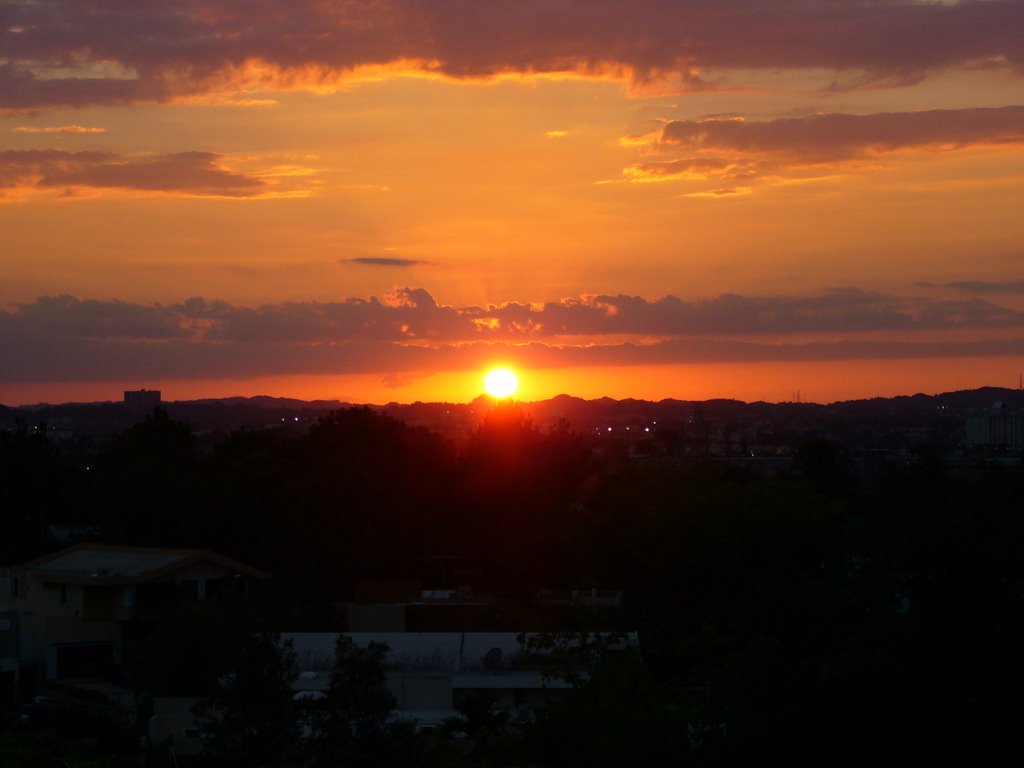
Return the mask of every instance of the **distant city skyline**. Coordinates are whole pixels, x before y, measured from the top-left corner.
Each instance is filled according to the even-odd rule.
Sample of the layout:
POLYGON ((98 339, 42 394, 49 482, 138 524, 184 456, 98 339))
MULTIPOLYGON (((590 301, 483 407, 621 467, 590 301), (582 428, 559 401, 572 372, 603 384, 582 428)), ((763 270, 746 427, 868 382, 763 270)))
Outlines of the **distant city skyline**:
POLYGON ((507 364, 519 372, 523 400, 564 393, 583 397, 787 400, 797 388, 813 402, 1017 384, 1024 362, 1024 3, 978 2, 743 0, 739 2, 405 2, 310 4, 200 0, 124 11, 123 3, 11 0, 0 11, 0 249, 0 404, 118 399, 123 389, 162 389, 167 400, 264 394, 361 402, 468 401, 482 392, 485 370, 507 364))
MULTIPOLYGON (((744 363, 578 369, 575 374, 591 384, 566 387, 564 369, 520 370, 520 387, 514 399, 531 402, 550 399, 561 394, 588 399, 692 400, 731 399, 746 401, 828 403, 840 401, 922 394, 931 395, 986 387, 1019 388, 1019 380, 1008 371, 997 379, 986 381, 970 368, 936 370, 936 360, 853 361, 793 364, 758 364, 761 374, 778 377, 774 383, 746 377, 752 366, 744 363), (638 387, 637 381, 649 382, 638 387)), ((121 401, 123 387, 163 388, 163 401, 172 401, 264 396, 381 405, 389 403, 436 402, 466 403, 485 394, 483 370, 431 374, 416 390, 420 396, 408 397, 408 387, 391 387, 377 374, 338 376, 297 376, 259 377, 241 380, 201 379, 173 381, 169 390, 166 381, 95 382, 4 385, 0 404, 10 407, 48 403, 121 401)), ((1005 357, 981 361, 995 368, 1006 363, 1005 357)), ((976 362, 967 358, 966 365, 976 362)))

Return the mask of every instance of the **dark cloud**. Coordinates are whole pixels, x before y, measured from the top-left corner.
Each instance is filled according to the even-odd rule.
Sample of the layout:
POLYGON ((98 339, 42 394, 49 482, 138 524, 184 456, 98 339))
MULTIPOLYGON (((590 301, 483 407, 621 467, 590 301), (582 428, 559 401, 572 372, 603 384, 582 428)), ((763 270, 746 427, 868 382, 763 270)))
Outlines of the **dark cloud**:
POLYGON ((508 303, 500 305, 456 307, 438 304, 426 289, 400 287, 381 298, 352 298, 334 302, 288 302, 249 307, 196 298, 172 305, 141 305, 115 301, 79 300, 71 296, 43 297, 0 315, 0 320, 26 327, 90 338, 183 339, 238 343, 265 341, 306 344, 357 341, 431 342, 496 341, 516 342, 630 335, 654 338, 697 336, 739 336, 755 334, 847 333, 1024 327, 1024 313, 976 298, 961 300, 906 299, 853 288, 832 289, 818 295, 749 297, 731 294, 689 302, 670 295, 657 300, 625 295, 592 295, 541 304, 508 303))
POLYGON ((192 334, 180 316, 160 310, 162 308, 117 301, 80 300, 67 294, 53 297, 41 297, 29 304, 20 304, 15 312, 0 314, 0 319, 6 329, 28 335, 59 337, 78 339, 92 338, 109 341, 122 340, 143 340, 156 341, 187 338, 192 334))
POLYGON ((458 78, 485 77, 507 72, 608 74, 642 80, 674 75, 699 88, 699 68, 820 68, 862 71, 861 82, 914 83, 930 70, 976 62, 1001 62, 1019 70, 1024 64, 1024 4, 1007 0, 956 3, 771 0, 649 0, 640 4, 618 0, 431 0, 352 0, 340 4, 315 0, 178 0, 172 3, 132 3, 121 0, 11 0, 0 7, 0 46, 7 62, 0 67, 0 107, 19 109, 166 99, 221 89, 243 76, 247 63, 260 62, 268 86, 330 81, 360 66, 398 63, 458 78))
POLYGON ((523 366, 555 368, 565 366, 646 365, 693 363, 745 363, 965 357, 980 356, 1018 356, 1024 353, 1024 337, 1011 339, 985 339, 959 342, 881 341, 865 341, 845 340, 793 343, 774 343, 700 338, 696 339, 678 339, 644 345, 632 343, 563 347, 533 344, 521 349, 510 345, 505 356, 523 366))
POLYGON ((889 330, 924 330, 996 327, 1024 327, 1024 313, 977 299, 961 301, 913 301, 855 289, 835 289, 814 297, 746 297, 728 293, 712 299, 687 302, 669 295, 654 302, 640 297, 599 295, 536 306, 509 304, 484 310, 473 309, 475 322, 488 317, 499 322, 493 334, 510 338, 631 334, 653 336, 783 334, 810 332, 867 332, 889 330))
POLYGON ((475 343, 424 346, 382 342, 354 342, 303 344, 263 341, 240 344, 206 341, 137 342, 126 340, 73 339, 12 335, 0 323, 0 341, 9 355, 0 374, 0 382, 97 381, 127 379, 246 378, 271 375, 382 373, 388 386, 401 387, 423 370, 474 370, 497 355, 514 365, 529 368, 648 365, 687 363, 806 361, 1011 356, 1024 355, 1024 338, 948 342, 834 341, 779 344, 721 339, 677 339, 650 344, 623 343, 569 346, 547 344, 475 343))
MULTIPOLYGON (((96 77, 77 77, 51 78, 37 76, 30 68, 31 64, 8 61, 0 66, 0 108, 23 110, 60 106, 69 107, 81 107, 96 104, 123 104, 144 101, 161 101, 171 97, 159 82, 144 81, 135 79, 116 79, 96 77)), ((10 13, 11 9, 0 9, 0 40, 10 39, 11 33, 3 29, 3 16, 5 10, 10 13)))
POLYGON ((343 259, 341 263, 350 263, 371 266, 378 266, 400 268, 411 267, 425 265, 429 263, 425 261, 412 259, 387 257, 358 257, 360 258, 343 259))
MULTIPOLYGON (((943 109, 901 113, 851 114, 826 114, 752 122, 736 115, 664 123, 657 140, 649 148, 653 155, 624 169, 624 176, 631 181, 653 181, 688 178, 713 178, 728 182, 750 182, 762 177, 804 173, 809 168, 861 161, 879 155, 903 150, 946 149, 1024 142, 1024 105, 993 108, 943 109)), ((733 186, 708 194, 738 192, 733 186)))
POLYGON ((967 280, 943 283, 919 282, 914 284, 920 287, 937 287, 952 288, 962 292, 975 293, 1024 293, 1024 280, 989 281, 967 280))
POLYGON ((815 163, 841 161, 874 153, 933 146, 963 146, 984 143, 1024 142, 1024 106, 1008 106, 999 108, 945 109, 900 113, 882 113, 865 115, 827 114, 762 121, 748 121, 740 119, 713 119, 694 121, 670 121, 664 125, 661 135, 661 143, 690 150, 733 153, 741 156, 764 155, 783 160, 815 163))
POLYGON ((184 194, 235 197, 251 197, 267 191, 265 181, 226 169, 221 164, 221 155, 204 152, 188 152, 154 156, 132 157, 110 152, 88 151, 75 152, 48 149, 44 150, 0 150, 0 188, 78 188, 123 189, 184 194))
POLYGON ((438 304, 426 289, 400 288, 384 297, 323 303, 294 302, 245 308, 195 297, 174 305, 145 305, 116 301, 80 300, 70 296, 46 297, 0 312, 0 345, 6 352, 0 382, 127 378, 243 377, 283 373, 376 372, 396 375, 390 386, 401 386, 407 373, 474 368, 486 354, 499 353, 516 364, 542 367, 724 361, 806 360, 1021 354, 1024 339, 945 342, 842 340, 844 334, 897 330, 909 332, 949 329, 989 329, 1024 333, 1024 314, 975 298, 963 301, 907 300, 854 289, 837 289, 812 297, 744 297, 730 294, 692 303, 670 296, 654 301, 632 296, 587 296, 539 305, 511 303, 498 306, 457 308, 438 304), (806 342, 794 340, 795 333, 812 332, 841 340, 806 342))

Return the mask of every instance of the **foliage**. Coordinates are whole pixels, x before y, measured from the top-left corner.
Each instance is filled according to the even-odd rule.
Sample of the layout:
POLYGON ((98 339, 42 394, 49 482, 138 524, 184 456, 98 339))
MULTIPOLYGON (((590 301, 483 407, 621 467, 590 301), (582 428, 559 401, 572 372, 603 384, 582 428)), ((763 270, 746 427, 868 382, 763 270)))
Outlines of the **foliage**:
POLYGON ((582 687, 612 650, 622 650, 626 634, 619 632, 570 631, 555 631, 519 635, 518 639, 528 658, 542 666, 544 676, 548 679, 559 679, 577 688, 582 687))
POLYGON ((605 655, 593 664, 586 679, 576 678, 576 686, 538 712, 537 720, 527 732, 528 749, 539 764, 553 767, 647 765, 679 765, 691 750, 689 735, 693 733, 685 719, 657 689, 635 652, 624 652, 613 656, 605 655))
POLYGON ((798 448, 795 455, 795 467, 818 490, 825 493, 835 493, 848 487, 852 480, 850 475, 848 451, 844 445, 833 440, 817 439, 805 443, 798 448))
POLYGON ((497 696, 488 691, 477 691, 469 690, 463 697, 457 708, 459 716, 453 719, 453 725, 470 735, 482 729, 498 730, 508 722, 508 714, 496 709, 497 696))
POLYGON ((93 507, 96 521, 106 528, 106 535, 112 542, 156 546, 193 546, 198 543, 196 526, 191 514, 195 507, 193 500, 200 491, 199 461, 196 438, 186 424, 172 420, 164 409, 157 408, 144 421, 113 437, 98 458, 93 476, 93 507))
POLYGON ((300 733, 291 684, 297 678, 296 657, 289 643, 281 643, 279 636, 264 633, 251 636, 245 644, 231 672, 222 677, 213 695, 199 700, 193 710, 202 733, 205 752, 219 757, 228 765, 250 768, 276 768, 285 764, 296 748, 300 733))
POLYGON ((396 702, 385 684, 384 658, 388 648, 384 644, 372 642, 364 649, 344 635, 339 635, 335 647, 335 659, 326 699, 311 703, 308 713, 310 732, 308 749, 310 766, 327 768, 339 764, 349 766, 376 766, 385 757, 401 734, 393 728, 389 718, 396 702))
POLYGON ((495 768, 499 766, 520 765, 525 757, 523 732, 520 728, 510 725, 508 713, 497 708, 498 697, 494 693, 484 690, 471 690, 463 693, 456 703, 457 716, 447 719, 436 732, 428 749, 421 748, 421 754, 428 758, 428 764, 453 768, 457 766, 468 768, 495 768))
POLYGON ((166 609, 157 617, 155 629, 148 635, 141 649, 135 682, 136 688, 149 694, 161 696, 211 696, 218 692, 219 680, 230 671, 246 643, 253 623, 248 606, 235 599, 227 598, 179 604, 166 609))
POLYGON ((60 517, 60 513, 80 503, 81 491, 79 473, 59 462, 59 450, 47 437, 47 427, 44 423, 36 429, 30 429, 19 416, 14 430, 0 430, 0 524, 4 533, 0 538, 0 563, 24 562, 44 552, 46 544, 46 526, 60 517))
POLYGON ((138 758, 128 755, 106 755, 100 752, 95 741, 87 739, 68 740, 51 731, 0 738, 0 764, 6 768, 52 768, 56 766, 70 766, 74 768, 131 768, 138 765, 138 758))
POLYGON ((460 537, 469 560, 482 564, 500 562, 504 564, 497 585, 503 593, 525 596, 563 580, 565 560, 558 556, 572 534, 566 526, 569 508, 580 492, 584 480, 592 470, 591 454, 579 436, 569 430, 564 423, 547 433, 542 433, 519 407, 513 404, 498 404, 482 421, 468 441, 462 460, 455 490, 460 537))

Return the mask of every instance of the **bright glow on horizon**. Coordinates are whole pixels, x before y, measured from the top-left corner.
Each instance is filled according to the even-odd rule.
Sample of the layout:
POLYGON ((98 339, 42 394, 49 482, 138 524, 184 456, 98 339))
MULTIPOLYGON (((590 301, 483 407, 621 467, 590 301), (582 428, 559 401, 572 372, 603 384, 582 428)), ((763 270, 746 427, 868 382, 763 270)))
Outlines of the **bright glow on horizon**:
POLYGON ((486 376, 484 380, 485 389, 490 396, 500 399, 509 397, 515 393, 519 385, 518 376, 510 370, 505 368, 499 368, 490 371, 486 376))

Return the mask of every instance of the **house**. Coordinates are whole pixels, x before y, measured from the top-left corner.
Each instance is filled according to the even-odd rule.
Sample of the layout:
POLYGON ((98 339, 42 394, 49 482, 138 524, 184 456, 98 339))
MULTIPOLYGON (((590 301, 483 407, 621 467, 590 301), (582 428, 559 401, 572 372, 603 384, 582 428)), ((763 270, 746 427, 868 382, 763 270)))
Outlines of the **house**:
POLYGON ((125 642, 138 633, 132 631, 160 609, 183 601, 207 599, 230 591, 248 593, 250 581, 268 578, 268 574, 216 553, 204 550, 122 547, 82 543, 23 564, 0 569, 0 665, 0 673, 14 672, 14 680, 24 677, 52 680, 108 677, 122 662, 125 642))

